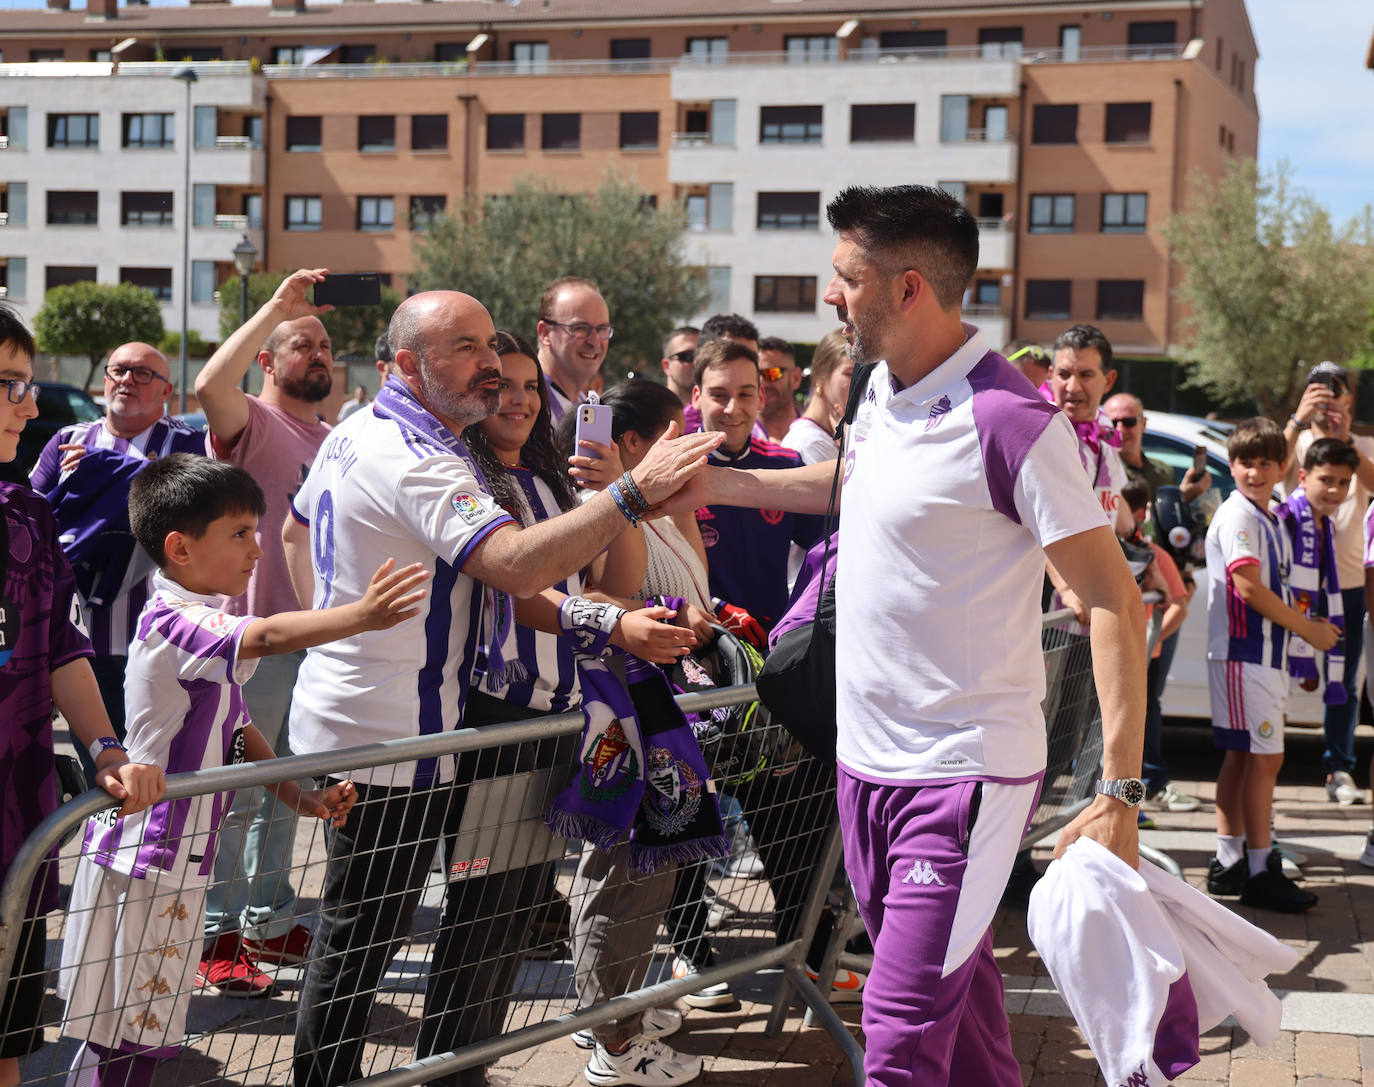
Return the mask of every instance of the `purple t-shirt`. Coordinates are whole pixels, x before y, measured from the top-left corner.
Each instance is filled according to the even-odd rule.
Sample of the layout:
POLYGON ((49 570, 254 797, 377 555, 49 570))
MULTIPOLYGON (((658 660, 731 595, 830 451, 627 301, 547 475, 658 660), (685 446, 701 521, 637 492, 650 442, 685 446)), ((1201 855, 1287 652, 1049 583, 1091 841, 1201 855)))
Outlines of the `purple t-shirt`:
MULTIPOLYGON (((47 503, 26 487, 0 482, 0 498, 8 539, 8 563, 3 579, 3 597, 17 610, 20 626, 8 659, 0 668, 0 782, 4 782, 0 828, 0 877, 7 872, 24 840, 58 805, 52 724, 51 672, 74 660, 93 655, 89 642, 73 621, 75 584, 71 569, 58 543, 56 526, 47 503)), ((35 891, 37 913, 45 913, 58 907, 57 865, 48 864, 35 891)))

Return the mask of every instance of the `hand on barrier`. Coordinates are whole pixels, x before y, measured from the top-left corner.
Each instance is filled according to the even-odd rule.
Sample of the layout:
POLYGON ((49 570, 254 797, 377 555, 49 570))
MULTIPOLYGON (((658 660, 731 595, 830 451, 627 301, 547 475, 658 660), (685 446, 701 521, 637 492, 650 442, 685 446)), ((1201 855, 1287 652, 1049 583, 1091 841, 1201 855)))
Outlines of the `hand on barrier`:
POLYGON ((297 809, 300 814, 314 817, 331 822, 334 827, 342 827, 346 821, 347 815, 357 801, 357 794, 352 781, 346 780, 323 789, 302 790, 297 801, 297 809))
POLYGON ((418 608, 410 607, 424 597, 425 590, 417 587, 430 576, 422 564, 416 563, 395 571, 395 558, 386 561, 373 576, 368 589, 357 606, 362 609, 363 630, 387 629, 418 614, 418 608))
POLYGON ((615 443, 608 445, 585 439, 577 445, 578 454, 568 457, 569 473, 579 485, 593 491, 601 491, 621 476, 624 471, 615 443), (581 450, 591 450, 594 456, 583 455, 581 450))
POLYGON ((1084 625, 1088 625, 1090 621, 1090 612, 1086 605, 1072 590, 1065 588, 1060 590, 1060 595, 1062 606, 1073 611, 1077 621, 1084 625))
POLYGON ((676 612, 661 605, 625 613, 620 620, 611 638, 612 642, 641 659, 661 664, 670 664, 688 653, 695 642, 693 631, 670 623, 676 612))
POLYGON ((1088 837, 1100 843, 1133 868, 1138 868, 1139 850, 1138 810, 1106 795, 1098 795, 1095 800, 1067 825, 1061 833, 1055 848, 1054 857, 1061 858, 1069 845, 1080 837, 1088 837))
POLYGON ((155 764, 141 764, 127 761, 104 766, 99 769, 96 780, 97 785, 115 798, 124 801, 119 811, 119 816, 129 816, 150 806, 161 798, 166 788, 164 775, 161 767, 155 764))
POLYGON ((728 631, 749 643, 761 651, 767 651, 767 636, 760 623, 748 612, 743 608, 717 600, 715 600, 717 621, 728 631))

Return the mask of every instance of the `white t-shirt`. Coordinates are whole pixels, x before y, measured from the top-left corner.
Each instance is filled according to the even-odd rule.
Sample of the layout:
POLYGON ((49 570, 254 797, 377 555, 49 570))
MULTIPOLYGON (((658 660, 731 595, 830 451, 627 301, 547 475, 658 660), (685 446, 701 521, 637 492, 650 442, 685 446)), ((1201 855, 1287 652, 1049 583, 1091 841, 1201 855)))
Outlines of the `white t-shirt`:
POLYGON ((831 433, 826 431, 823 427, 805 416, 800 416, 792 422, 780 444, 801 454, 804 464, 812 464, 835 459, 838 455, 838 447, 831 433))
MULTIPOLYGON (((460 571, 465 561, 493 529, 514 522, 479 485, 467 460, 437 439, 428 440, 373 410, 356 413, 329 434, 292 505, 292 513, 310 528, 315 609, 357 601, 384 560, 395 557, 397 569, 419 561, 431 571, 418 616, 387 630, 367 632, 308 650, 292 697, 289 730, 292 752, 309 753, 459 728, 482 628, 484 587, 460 571)), ((452 780, 453 760, 448 758, 355 770, 353 780, 378 787, 419 788, 452 780)), ((444 433, 440 422, 423 412, 437 434, 444 433)))
POLYGON ((1014 367, 989 350, 980 332, 965 324, 968 339, 956 353, 911 388, 895 392, 885 363, 874 370, 849 436, 841 517, 837 603, 838 758, 847 770, 868 781, 907 783, 975 777, 1022 781, 1042 771, 1045 763, 1040 603, 1045 545, 1106 524, 1102 508, 1083 476, 1063 470, 1075 450, 1075 437, 1066 417, 1037 394, 1014 367))
POLYGON ((1258 565, 1261 583, 1287 602, 1287 585, 1291 564, 1291 544, 1287 531, 1277 518, 1235 490, 1219 507, 1208 528, 1205 549, 1208 589, 1208 659, 1216 661, 1241 661, 1283 670, 1285 666, 1288 631, 1246 604, 1235 591, 1233 573, 1237 567, 1249 564, 1258 565))

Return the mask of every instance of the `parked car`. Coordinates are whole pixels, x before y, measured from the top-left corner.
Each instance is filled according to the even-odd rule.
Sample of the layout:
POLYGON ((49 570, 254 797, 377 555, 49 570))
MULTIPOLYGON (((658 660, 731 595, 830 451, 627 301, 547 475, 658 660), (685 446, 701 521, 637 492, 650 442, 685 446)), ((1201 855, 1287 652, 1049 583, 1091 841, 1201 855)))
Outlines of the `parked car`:
MULTIPOLYGON (((1234 488, 1225 446, 1232 425, 1194 417, 1149 411, 1142 443, 1144 454, 1171 467, 1180 482, 1192 465, 1195 446, 1205 446, 1208 454, 1208 469, 1213 485, 1193 504, 1207 522, 1234 488)), ((1211 718, 1206 650, 1208 633, 1206 570, 1198 570, 1195 575, 1198 587, 1183 625, 1162 702, 1165 716, 1211 718)), ((1304 692, 1293 684, 1287 720, 1294 723, 1320 725, 1323 711, 1320 692, 1304 692)))
POLYGON ((10 482, 26 483, 30 471, 50 439, 62 427, 74 423, 95 421, 103 418, 103 412, 93 399, 83 390, 67 384, 39 381, 38 416, 28 421, 20 437, 16 458, 7 464, 0 464, 0 479, 10 482))

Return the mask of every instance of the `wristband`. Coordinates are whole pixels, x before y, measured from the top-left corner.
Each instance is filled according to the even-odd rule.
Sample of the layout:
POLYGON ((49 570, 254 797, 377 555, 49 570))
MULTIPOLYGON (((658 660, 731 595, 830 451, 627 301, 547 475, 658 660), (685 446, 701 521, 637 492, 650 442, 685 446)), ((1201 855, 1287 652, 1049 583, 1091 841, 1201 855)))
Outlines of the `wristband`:
POLYGON ((626 471, 618 481, 623 494, 638 516, 648 511, 650 505, 637 486, 630 472, 626 471))
POLYGON ((611 483, 607 488, 608 492, 623 516, 628 520, 631 525, 637 527, 640 523, 640 518, 631 507, 628 501, 621 491, 619 481, 611 483))
POLYGON ((578 652, 598 657, 607 647, 616 625, 625 614, 626 610, 608 602, 591 601, 581 597, 569 596, 562 601, 559 608, 559 625, 561 633, 569 639, 578 652))
POLYGON ((124 745, 120 740, 112 736, 101 736, 92 742, 87 750, 93 763, 107 750, 114 749, 125 750, 124 745))
POLYGON ((1298 431, 1304 431, 1310 428, 1311 422, 1302 422, 1295 415, 1290 415, 1288 422, 1298 431))

